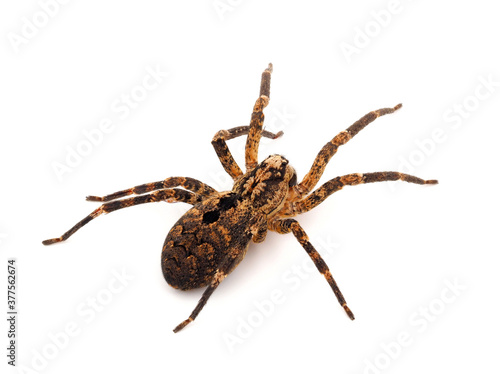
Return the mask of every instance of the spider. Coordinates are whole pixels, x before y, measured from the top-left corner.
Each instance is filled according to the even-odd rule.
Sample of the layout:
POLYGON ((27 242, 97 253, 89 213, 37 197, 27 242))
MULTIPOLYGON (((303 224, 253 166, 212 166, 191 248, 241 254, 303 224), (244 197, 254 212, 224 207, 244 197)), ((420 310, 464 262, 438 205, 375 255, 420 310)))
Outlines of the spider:
POLYGON ((310 242, 305 231, 294 217, 310 210, 322 203, 326 198, 344 187, 367 183, 398 180, 419 184, 436 184, 438 180, 426 180, 410 175, 392 171, 348 174, 331 179, 313 191, 329 161, 338 149, 378 117, 398 110, 403 105, 375 110, 367 114, 336 136, 321 149, 305 177, 298 183, 297 174, 286 158, 280 155, 272 155, 258 163, 258 148, 261 137, 275 139, 283 134, 263 130, 264 115, 263 110, 269 104, 271 75, 273 68, 271 63, 262 74, 259 97, 253 108, 250 125, 218 131, 212 139, 212 144, 224 169, 234 180, 233 190, 220 192, 200 181, 189 177, 171 177, 161 181, 144 184, 103 196, 88 196, 86 200, 104 203, 61 236, 43 241, 44 246, 66 240, 83 226, 100 215, 138 204, 162 201, 171 202, 184 202, 193 206, 171 228, 164 243, 161 258, 162 271, 167 284, 182 291, 207 286, 191 315, 172 331, 178 332, 195 319, 219 284, 243 259, 251 242, 259 243, 264 241, 268 230, 283 234, 292 233, 310 257, 320 273, 324 276, 347 315, 353 321, 354 315, 348 306, 327 265, 310 242), (245 149, 245 173, 237 164, 228 148, 226 141, 247 134, 245 149), (140 196, 121 199, 130 195, 140 196))

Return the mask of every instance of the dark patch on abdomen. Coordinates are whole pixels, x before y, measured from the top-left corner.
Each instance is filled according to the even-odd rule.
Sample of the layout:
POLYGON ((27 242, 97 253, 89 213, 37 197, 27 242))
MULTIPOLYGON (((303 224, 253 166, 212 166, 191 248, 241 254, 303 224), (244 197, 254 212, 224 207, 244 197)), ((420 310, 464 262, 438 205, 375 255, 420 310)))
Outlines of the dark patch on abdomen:
POLYGON ((202 222, 206 224, 209 224, 215 222, 219 219, 220 215, 220 212, 217 210, 213 211, 210 211, 203 214, 202 222))
POLYGON ((237 202, 239 195, 234 193, 233 193, 223 197, 219 200, 218 206, 221 210, 225 211, 235 207, 237 206, 237 202))

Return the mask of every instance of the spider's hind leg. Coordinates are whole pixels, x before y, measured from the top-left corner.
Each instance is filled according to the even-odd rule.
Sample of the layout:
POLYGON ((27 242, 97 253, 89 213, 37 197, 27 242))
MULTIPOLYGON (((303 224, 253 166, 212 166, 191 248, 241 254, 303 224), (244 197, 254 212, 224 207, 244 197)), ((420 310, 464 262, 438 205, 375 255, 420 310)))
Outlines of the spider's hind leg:
POLYGON ((209 196, 217 192, 217 191, 208 185, 196 179, 188 177, 169 177, 162 181, 143 184, 134 187, 109 194, 101 197, 97 196, 87 196, 85 200, 102 202, 111 201, 125 196, 134 195, 140 195, 148 192, 180 186, 196 194, 203 196, 209 196))
POLYGON ((63 241, 67 239, 82 227, 102 214, 112 212, 116 210, 132 206, 145 203, 161 201, 174 202, 184 202, 193 205, 202 200, 201 196, 185 190, 179 189, 166 189, 135 197, 114 201, 103 204, 61 236, 56 238, 45 240, 41 243, 48 245, 63 241))
POLYGON ((246 244, 243 244, 239 247, 232 248, 227 255, 223 258, 216 271, 209 285, 205 290, 195 308, 187 319, 178 325, 173 331, 177 333, 194 320, 203 308, 212 294, 225 277, 239 264, 246 251, 246 244))

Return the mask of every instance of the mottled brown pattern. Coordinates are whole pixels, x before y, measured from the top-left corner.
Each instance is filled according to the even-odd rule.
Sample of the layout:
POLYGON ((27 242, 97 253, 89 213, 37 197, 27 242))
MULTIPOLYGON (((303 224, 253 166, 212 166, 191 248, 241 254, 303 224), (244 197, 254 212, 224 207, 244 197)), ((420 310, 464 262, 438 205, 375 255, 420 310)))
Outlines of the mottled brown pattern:
POLYGON ((165 279, 173 287, 185 290, 207 286, 217 270, 217 266, 225 256, 229 250, 234 248, 244 254, 251 239, 248 223, 253 212, 248 202, 231 192, 227 192, 218 196, 204 201, 196 205, 179 219, 167 236, 162 253, 162 268, 165 279), (183 255, 185 260, 193 259, 199 269, 188 276, 186 272, 190 269, 178 260, 179 253, 183 255), (217 212, 217 217, 207 218, 211 212, 217 212), (202 248, 211 248, 209 257, 202 248), (234 198, 234 202, 228 203, 226 202, 234 198), (182 232, 179 233, 178 227, 182 227, 182 232))
POLYGON ((367 183, 399 180, 419 184, 436 184, 437 180, 424 180, 417 177, 397 172, 355 173, 333 178, 311 193, 323 173, 326 165, 341 145, 345 144, 376 118, 399 109, 401 105, 372 111, 338 134, 320 150, 310 170, 298 185, 296 171, 283 156, 273 155, 258 163, 258 147, 262 136, 274 139, 281 136, 282 132, 276 134, 263 130, 264 109, 269 103, 272 66, 271 63, 262 75, 259 97, 254 106, 249 126, 242 126, 217 132, 212 140, 212 144, 224 169, 235 180, 231 191, 219 192, 197 180, 185 177, 172 177, 161 181, 144 184, 101 197, 89 196, 86 200, 106 202, 60 237, 43 241, 47 245, 66 240, 80 228, 103 213, 107 213, 134 205, 158 201, 183 202, 193 205, 171 228, 165 240, 161 256, 161 266, 165 280, 173 287, 184 290, 202 287, 207 287, 190 316, 175 328, 173 332, 177 332, 196 319, 211 295, 226 276, 232 272, 244 257, 251 241, 258 243, 264 241, 268 230, 283 234, 292 233, 304 249, 332 289, 339 303, 350 318, 354 317, 327 265, 311 243, 306 233, 297 221, 291 217, 309 211, 324 201, 328 196, 344 187, 367 183), (229 151, 226 141, 248 133, 245 149, 245 173, 241 170, 229 151), (136 197, 121 199, 127 195, 140 195, 136 197))

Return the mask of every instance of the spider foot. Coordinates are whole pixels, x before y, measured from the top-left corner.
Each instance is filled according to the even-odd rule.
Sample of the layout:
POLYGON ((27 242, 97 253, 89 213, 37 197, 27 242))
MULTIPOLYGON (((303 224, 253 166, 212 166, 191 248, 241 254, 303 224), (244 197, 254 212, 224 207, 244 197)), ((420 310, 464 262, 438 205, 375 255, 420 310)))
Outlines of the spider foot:
POLYGON ((280 131, 274 135, 272 139, 276 139, 282 136, 284 133, 283 131, 280 131))
POLYGON ((45 245, 49 245, 63 241, 63 238, 61 237, 57 238, 49 239, 43 241, 42 244, 45 245))
POLYGON ((86 199, 88 201, 94 201, 99 202, 106 201, 103 197, 95 196, 87 196, 86 199))
POLYGON ((194 320, 190 317, 184 321, 177 326, 173 331, 175 333, 179 332, 181 330, 187 325, 194 320))
POLYGON ((348 306, 345 303, 342 305, 345 311, 351 320, 354 320, 355 319, 354 315, 348 306))

